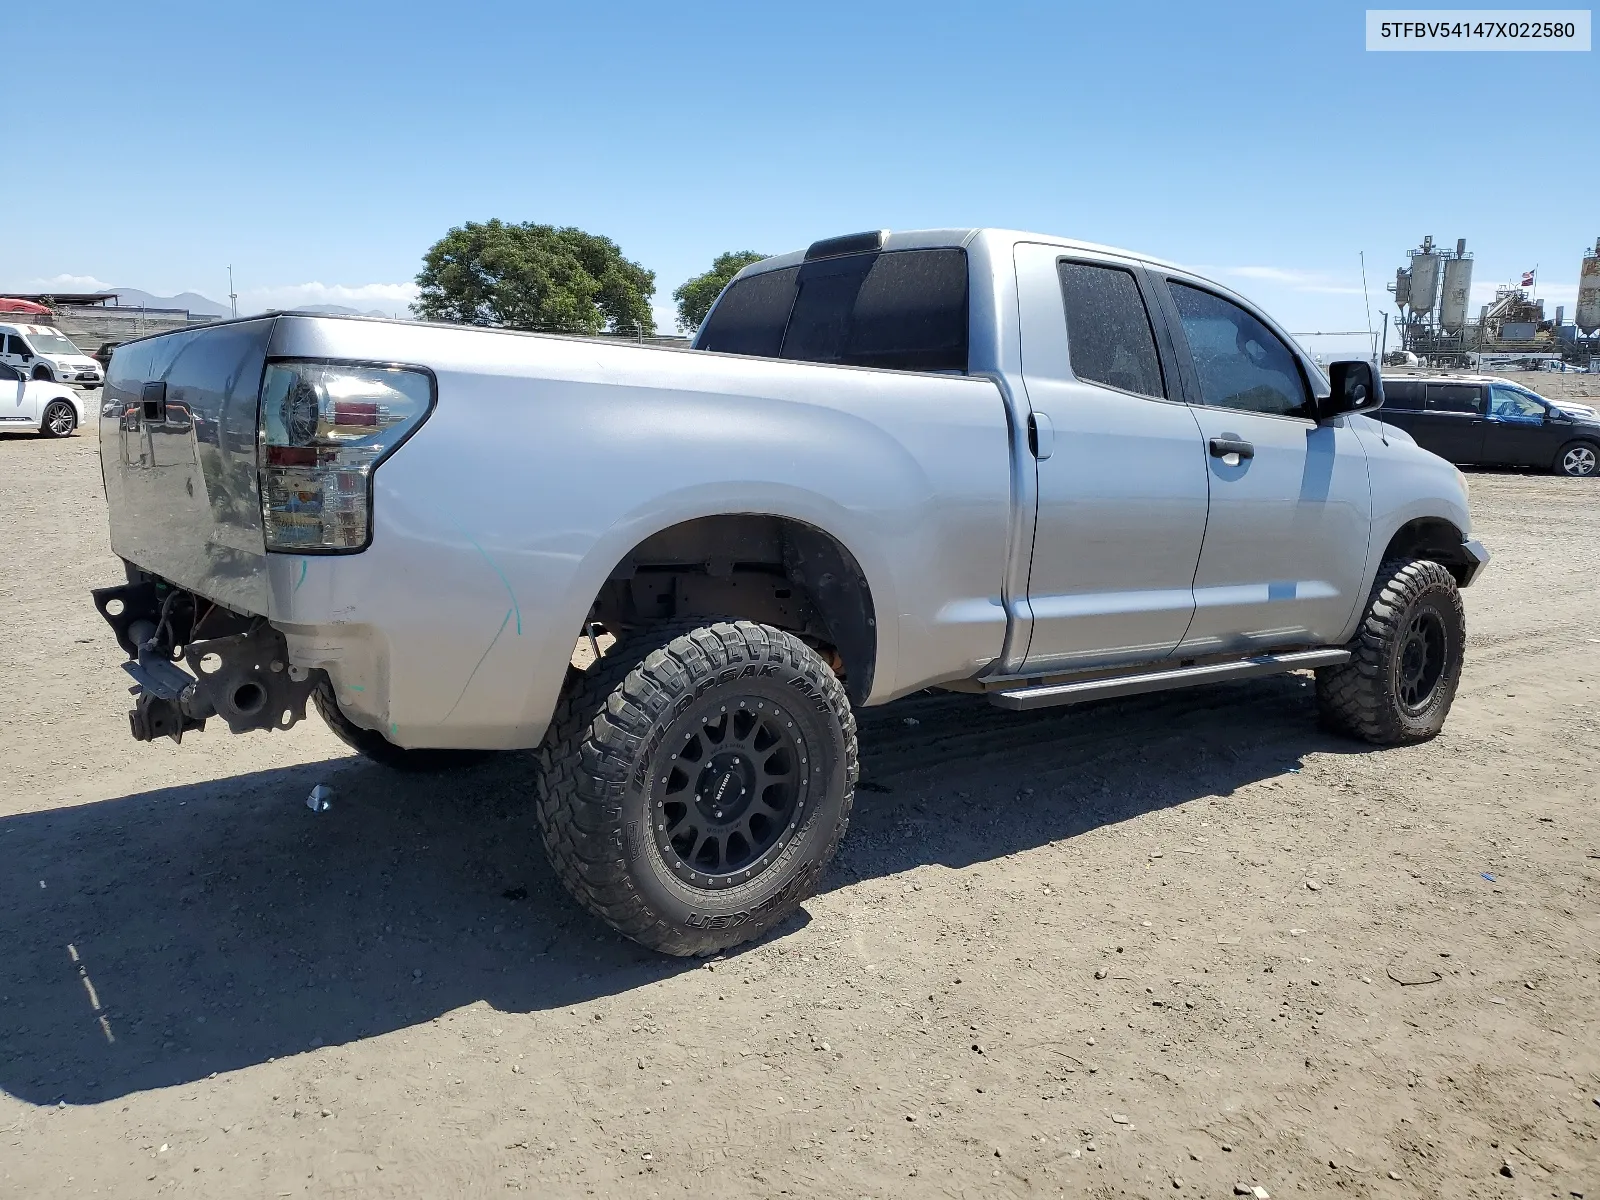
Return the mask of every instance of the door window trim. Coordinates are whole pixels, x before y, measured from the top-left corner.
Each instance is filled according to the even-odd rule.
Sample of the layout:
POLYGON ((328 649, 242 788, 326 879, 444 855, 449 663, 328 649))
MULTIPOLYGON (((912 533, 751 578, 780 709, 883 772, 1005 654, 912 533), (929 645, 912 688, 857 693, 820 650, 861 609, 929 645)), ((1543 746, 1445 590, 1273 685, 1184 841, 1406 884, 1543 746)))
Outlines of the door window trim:
POLYGON ((1175 373, 1175 365, 1163 340, 1163 324, 1159 310, 1154 306, 1150 283, 1142 265, 1136 262, 1069 253, 1056 255, 1054 269, 1061 306, 1061 318, 1067 345, 1066 368, 1074 382, 1142 400, 1160 403, 1183 403, 1181 383, 1175 373), (1067 319, 1065 284, 1061 277, 1061 267, 1068 264, 1122 271, 1132 276, 1149 324, 1165 395, 1155 396, 1119 387, 1113 384, 1079 376, 1071 361, 1072 331, 1067 319))
POLYGON ((1064 363, 1065 377, 1074 383, 1151 403, 1186 406, 1185 389, 1157 289, 1143 261, 1064 248, 1046 243, 1035 243, 1057 251, 1052 266, 1056 294, 1060 307, 1061 326, 1066 340, 1064 363), (1065 296, 1060 277, 1060 267, 1065 263, 1127 271, 1133 276, 1154 334, 1159 366, 1167 396, 1153 396, 1078 376, 1071 363, 1071 331, 1067 328, 1065 296))
POLYGON ((1309 404, 1314 410, 1318 396, 1301 355, 1291 340, 1261 311, 1240 298, 1223 294, 1217 286, 1207 281, 1164 270, 1152 273, 1157 284, 1162 310, 1179 363, 1188 404, 1192 407, 1220 413, 1231 413, 1293 422, 1304 427, 1315 428, 1318 423, 1314 417, 1287 413, 1278 413, 1206 404, 1200 387, 1198 375, 1171 289, 1173 283, 1189 287, 1239 308, 1255 319, 1270 333, 1280 341, 1294 363, 1309 404))

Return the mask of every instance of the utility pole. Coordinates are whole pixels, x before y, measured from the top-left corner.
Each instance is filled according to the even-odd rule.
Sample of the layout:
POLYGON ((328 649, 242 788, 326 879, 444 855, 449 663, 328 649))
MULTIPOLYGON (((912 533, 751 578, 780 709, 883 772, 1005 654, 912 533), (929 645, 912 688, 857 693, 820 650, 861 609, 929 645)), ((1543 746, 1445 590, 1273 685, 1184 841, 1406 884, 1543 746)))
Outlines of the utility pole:
POLYGON ((234 289, 233 274, 233 268, 230 264, 228 268, 229 278, 229 292, 231 311, 231 315, 236 318, 238 314, 237 309, 237 294, 234 289))

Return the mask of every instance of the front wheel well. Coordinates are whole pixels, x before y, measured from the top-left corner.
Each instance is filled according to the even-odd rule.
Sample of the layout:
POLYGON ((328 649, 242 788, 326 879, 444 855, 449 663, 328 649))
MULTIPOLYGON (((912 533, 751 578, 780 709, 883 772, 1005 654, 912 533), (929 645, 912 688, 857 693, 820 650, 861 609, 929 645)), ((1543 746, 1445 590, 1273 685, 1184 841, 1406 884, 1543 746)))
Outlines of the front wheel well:
POLYGON ((1461 584, 1476 564, 1464 548, 1465 537, 1450 520, 1434 517, 1415 518, 1394 533, 1379 562, 1401 559, 1428 559, 1444 565, 1461 584))
POLYGON ((694 519, 662 530, 636 545, 611 571, 592 607, 588 619, 617 635, 655 621, 691 617, 748 619, 792 632, 819 649, 842 678, 849 698, 859 705, 871 691, 878 647, 875 612, 868 582, 857 560, 843 544, 824 530, 790 518, 758 514, 729 514, 694 519))

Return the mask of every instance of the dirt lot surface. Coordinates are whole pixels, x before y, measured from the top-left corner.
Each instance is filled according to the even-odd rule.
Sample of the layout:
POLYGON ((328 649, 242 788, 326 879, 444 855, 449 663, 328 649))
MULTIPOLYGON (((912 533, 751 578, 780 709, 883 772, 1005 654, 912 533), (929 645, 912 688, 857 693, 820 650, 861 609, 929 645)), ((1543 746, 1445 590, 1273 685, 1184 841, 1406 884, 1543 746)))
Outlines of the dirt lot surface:
POLYGON ((0 438, 0 605, 10 634, 0 646, 0 723, 7 785, 0 795, 0 1196, 805 1196, 1233 1195, 1241 1183, 1277 1196, 1600 1197, 1600 484, 1529 475, 1473 475, 1478 531, 1497 559, 1467 599, 1472 645, 1461 694, 1443 736, 1422 747, 1380 752, 1318 733, 1306 676, 1021 716, 960 696, 925 696, 862 715, 864 778, 853 829, 821 893, 773 939, 710 964, 654 958, 597 925, 560 894, 537 846, 526 758, 514 755, 448 779, 404 779, 351 757, 314 719, 287 735, 192 734, 182 746, 131 742, 121 658, 86 591, 121 578, 108 546, 95 441, 0 438), (303 802, 314 783, 332 784, 333 809, 314 815, 303 802))

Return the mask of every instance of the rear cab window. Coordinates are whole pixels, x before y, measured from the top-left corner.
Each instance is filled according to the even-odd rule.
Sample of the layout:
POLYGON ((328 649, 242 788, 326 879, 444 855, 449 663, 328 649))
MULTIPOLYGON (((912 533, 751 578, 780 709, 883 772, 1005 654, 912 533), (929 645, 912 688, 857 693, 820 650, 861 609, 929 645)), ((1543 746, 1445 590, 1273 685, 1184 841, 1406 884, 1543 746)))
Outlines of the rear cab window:
POLYGON ((954 248, 847 254, 749 276, 733 283, 715 305, 695 343, 698 349, 805 361, 922 372, 965 373, 968 367, 969 302, 966 251, 954 248))

